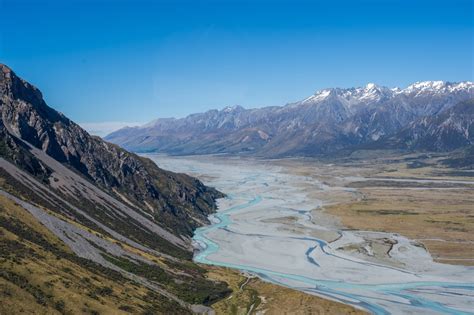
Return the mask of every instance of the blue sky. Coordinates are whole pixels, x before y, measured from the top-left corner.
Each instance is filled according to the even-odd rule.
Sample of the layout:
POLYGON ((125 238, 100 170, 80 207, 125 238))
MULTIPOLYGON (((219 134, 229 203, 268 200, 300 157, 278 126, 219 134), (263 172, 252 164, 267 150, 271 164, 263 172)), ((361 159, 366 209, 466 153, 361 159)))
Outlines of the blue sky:
POLYGON ((191 113, 238 104, 247 107, 280 105, 301 99, 322 88, 360 86, 370 82, 388 86, 405 86, 415 81, 428 80, 445 80, 452 81, 473 80, 473 0, 427 1, 380 0, 376 1, 306 1, 290 0, 218 1, 70 0, 66 1, 40 0, 0 0, 0 61, 8 65, 21 76, 39 87, 50 105, 78 122, 145 122, 158 117, 181 117, 191 113))

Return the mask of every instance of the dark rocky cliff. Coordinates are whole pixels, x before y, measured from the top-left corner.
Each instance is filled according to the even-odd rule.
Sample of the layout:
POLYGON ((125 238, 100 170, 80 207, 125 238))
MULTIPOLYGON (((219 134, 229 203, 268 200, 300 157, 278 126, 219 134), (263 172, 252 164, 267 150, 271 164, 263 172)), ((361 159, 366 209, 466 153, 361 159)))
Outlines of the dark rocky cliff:
POLYGON ((8 66, 0 65, 0 285, 14 293, 4 297, 15 312, 22 307, 23 297, 31 297, 26 306, 42 314, 71 313, 121 313, 174 314, 203 313, 211 311, 208 305, 230 293, 225 283, 212 281, 206 278, 206 270, 191 261, 193 250, 191 239, 193 229, 207 222, 207 215, 215 210, 215 199, 223 195, 190 176, 162 170, 151 161, 126 151, 89 134, 62 114, 47 106, 39 90, 19 77, 8 66), (64 281, 47 281, 51 276, 64 281))
POLYGON ((115 145, 90 135, 79 126, 46 104, 37 88, 18 77, 11 69, 4 65, 0 65, 0 108, 1 112, 0 131, 2 135, 2 154, 30 173, 48 182, 51 171, 45 163, 31 155, 23 140, 42 151, 54 159, 114 196, 125 201, 130 206, 150 214, 156 223, 178 235, 191 236, 194 228, 207 222, 206 216, 215 209, 214 200, 223 195, 217 191, 202 184, 199 180, 183 174, 177 174, 160 169, 152 161, 128 152, 115 145))

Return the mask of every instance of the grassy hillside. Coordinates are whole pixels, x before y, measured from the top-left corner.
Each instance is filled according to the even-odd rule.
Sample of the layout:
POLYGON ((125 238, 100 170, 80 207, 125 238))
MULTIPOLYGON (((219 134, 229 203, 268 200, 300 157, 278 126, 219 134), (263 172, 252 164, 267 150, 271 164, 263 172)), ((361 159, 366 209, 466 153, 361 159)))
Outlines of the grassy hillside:
POLYGON ((187 309, 139 283, 130 280, 124 277, 119 273, 77 256, 59 239, 40 223, 26 210, 5 197, 0 196, 0 295, 2 302, 0 306, 0 313, 5 314, 125 314, 129 312, 147 314, 182 314, 191 313, 187 309))

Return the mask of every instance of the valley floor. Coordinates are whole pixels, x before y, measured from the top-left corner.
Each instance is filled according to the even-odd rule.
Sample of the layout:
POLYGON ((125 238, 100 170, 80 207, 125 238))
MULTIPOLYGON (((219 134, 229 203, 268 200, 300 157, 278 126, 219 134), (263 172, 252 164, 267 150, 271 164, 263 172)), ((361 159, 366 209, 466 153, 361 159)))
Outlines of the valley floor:
MULTIPOLYGON (((258 276, 263 280, 343 303, 378 314, 390 313, 446 313, 469 312, 474 306, 472 275, 474 270, 466 265, 472 264, 473 200, 474 179, 469 171, 457 171, 439 166, 436 157, 422 156, 388 156, 368 161, 364 159, 346 160, 331 164, 311 160, 291 159, 265 161, 224 157, 182 157, 151 156, 161 167, 191 174, 228 194, 228 198, 220 201, 219 213, 212 217, 213 225, 196 230, 194 240, 202 249, 195 257, 195 261, 207 264, 233 268, 258 276)), ((282 308, 289 303, 283 298, 280 303, 282 308)), ((223 307, 222 300, 216 307, 223 307)))
POLYGON ((323 208, 326 212, 339 218, 343 228, 398 233, 418 242, 427 248, 435 261, 451 264, 474 265, 474 171, 452 169, 439 165, 437 157, 417 154, 418 155, 388 156, 367 160, 347 160, 332 165, 316 164, 317 173, 314 164, 300 161, 283 161, 277 162, 294 174, 311 176, 331 186, 340 186, 357 189, 349 194, 343 191, 321 194, 315 191, 314 196, 323 198, 328 205, 323 208))

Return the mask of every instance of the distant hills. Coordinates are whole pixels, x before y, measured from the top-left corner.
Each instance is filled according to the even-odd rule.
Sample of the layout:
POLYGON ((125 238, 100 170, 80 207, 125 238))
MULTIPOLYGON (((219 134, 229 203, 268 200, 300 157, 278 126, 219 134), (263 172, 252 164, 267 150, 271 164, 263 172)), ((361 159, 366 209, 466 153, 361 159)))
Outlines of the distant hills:
POLYGON ((207 223, 207 216, 216 209, 215 199, 224 195, 192 177, 163 170, 147 159, 128 152, 118 146, 92 136, 62 114, 47 106, 39 89, 20 78, 7 66, 0 64, 0 284, 12 293, 1 300, 13 304, 15 311, 20 309, 22 302, 32 298, 24 307, 32 307, 37 313, 71 313, 67 311, 99 314, 101 310, 111 313, 183 314, 208 310, 205 305, 230 293, 226 284, 207 280, 203 269, 192 262, 191 236, 195 228, 207 223), (45 283, 49 275, 58 275, 63 280, 45 283))
POLYGON ((462 82, 426 81, 413 84, 404 89, 383 87, 370 83, 364 87, 344 89, 340 88, 330 88, 318 91, 313 95, 301 101, 283 106, 248 109, 237 106, 190 115, 181 119, 158 119, 140 127, 124 128, 110 134, 105 139, 132 151, 145 152, 160 152, 177 155, 227 153, 268 157, 305 156, 325 156, 362 148, 396 148, 436 151, 452 150, 473 143, 472 131, 472 102, 464 102, 474 98, 474 84, 470 82, 462 82))

